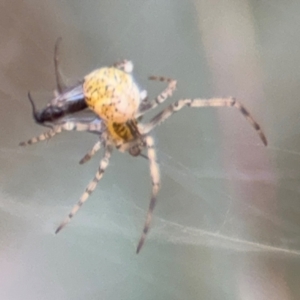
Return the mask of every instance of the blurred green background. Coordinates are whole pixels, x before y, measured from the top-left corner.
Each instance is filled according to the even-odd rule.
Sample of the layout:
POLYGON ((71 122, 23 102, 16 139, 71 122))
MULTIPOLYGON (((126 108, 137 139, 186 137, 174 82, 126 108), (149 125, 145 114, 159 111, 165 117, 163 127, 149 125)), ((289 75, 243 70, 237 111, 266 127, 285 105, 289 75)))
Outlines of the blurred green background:
POLYGON ((300 142, 299 138, 300 24, 300 2, 296 0, 225 0, 205 1, 159 0, 37 1, 2 0, 0 4, 0 123, 0 300, 121 299, 256 299, 300 299, 300 142), (94 69, 127 58, 135 63, 135 79, 152 99, 164 88, 164 84, 147 81, 148 75, 164 75, 178 80, 178 90, 167 103, 183 98, 235 96, 249 109, 268 137, 269 145, 264 147, 255 132, 238 111, 227 108, 184 109, 158 128, 154 133, 161 170, 162 184, 151 230, 142 252, 137 257, 135 250, 143 226, 151 188, 147 161, 115 151, 107 172, 95 191, 66 229, 55 237, 54 230, 78 199, 98 168, 99 155, 84 166, 77 163, 98 138, 85 133, 63 133, 50 141, 19 149, 18 143, 42 132, 43 128, 34 124, 26 91, 31 90, 38 107, 43 107, 50 98, 55 87, 53 60, 54 43, 60 35, 63 39, 61 58, 63 72, 71 84, 94 69))

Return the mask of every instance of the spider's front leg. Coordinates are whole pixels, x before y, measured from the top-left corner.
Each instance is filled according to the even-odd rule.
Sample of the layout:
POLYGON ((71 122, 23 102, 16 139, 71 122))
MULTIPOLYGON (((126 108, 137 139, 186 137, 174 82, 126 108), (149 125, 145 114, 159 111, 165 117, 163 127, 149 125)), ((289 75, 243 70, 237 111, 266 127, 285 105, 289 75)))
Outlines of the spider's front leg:
POLYGON ((201 99, 187 99, 179 100, 174 103, 170 105, 158 114, 147 124, 139 125, 139 131, 143 134, 147 134, 157 126, 173 115, 176 112, 180 110, 186 106, 191 107, 198 107, 196 108, 205 107, 234 107, 238 109, 244 116, 251 125, 257 132, 264 145, 267 145, 267 139, 260 126, 254 119, 247 109, 238 101, 234 98, 230 97, 228 98, 223 98, 201 99))
POLYGON ((154 141, 152 137, 150 136, 146 136, 145 141, 147 149, 148 155, 149 164, 151 180, 152 180, 152 193, 151 198, 146 217, 146 220, 144 226, 143 232, 139 241, 136 252, 138 254, 140 251, 144 243, 149 230, 156 202, 158 192, 160 188, 160 177, 159 166, 157 162, 156 153, 154 145, 154 141))
POLYGON ((109 160, 111 156, 111 154, 113 150, 113 145, 110 144, 106 145, 105 150, 104 157, 101 159, 98 170, 93 179, 89 184, 77 204, 76 204, 68 215, 55 231, 56 234, 67 225, 80 208, 87 200, 90 195, 95 189, 100 179, 102 178, 105 171, 109 163, 109 160))
POLYGON ((171 97, 175 89, 176 89, 177 81, 173 79, 164 77, 154 76, 150 76, 149 79, 163 82, 167 82, 168 84, 167 88, 162 92, 154 99, 150 101, 143 101, 140 105, 139 110, 137 114, 137 117, 144 115, 149 110, 153 109, 160 104, 161 104, 169 97, 171 97))
POLYGON ((60 126, 55 126, 54 128, 50 129, 51 130, 45 132, 38 136, 32 138, 27 141, 21 142, 20 141, 19 146, 25 146, 37 143, 41 141, 47 140, 52 138, 53 137, 57 134, 62 132, 62 127, 60 126))
POLYGON ((36 137, 34 137, 25 142, 22 142, 18 145, 23 146, 30 145, 35 143, 49 139, 50 139, 63 131, 81 131, 94 132, 92 133, 98 132, 100 133, 102 129, 101 122, 95 123, 96 122, 90 123, 72 122, 68 121, 64 123, 59 125, 54 125, 53 128, 48 131, 43 133, 40 135, 36 137))

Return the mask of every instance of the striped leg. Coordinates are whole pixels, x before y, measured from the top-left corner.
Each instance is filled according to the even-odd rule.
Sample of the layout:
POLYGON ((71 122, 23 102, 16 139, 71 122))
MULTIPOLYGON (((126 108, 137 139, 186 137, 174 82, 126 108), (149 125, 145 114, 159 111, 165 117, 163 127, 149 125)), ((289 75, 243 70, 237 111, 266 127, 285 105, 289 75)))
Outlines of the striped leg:
POLYGON ((149 161, 150 173, 152 181, 152 193, 150 202, 149 207, 147 213, 146 220, 144 226, 143 232, 139 241, 136 252, 138 254, 140 251, 145 241, 147 234, 149 230, 153 214, 153 211, 155 207, 157 194, 160 188, 160 177, 159 168, 156 157, 156 152, 154 146, 154 141, 152 137, 151 136, 147 136, 145 140, 147 149, 148 151, 148 157, 149 161))
POLYGON ((175 89, 176 89, 177 81, 169 78, 162 77, 150 76, 149 79, 151 80, 155 80, 163 82, 167 82, 168 84, 167 88, 160 93, 156 98, 150 101, 145 101, 140 104, 139 111, 137 114, 137 117, 141 116, 147 112, 147 111, 152 109, 154 108, 165 101, 168 97, 171 97, 175 89))
POLYGON ((50 130, 36 137, 34 137, 29 140, 25 142, 22 142, 18 145, 23 146, 30 145, 35 143, 49 139, 62 132, 63 131, 86 131, 95 133, 96 132, 101 132, 101 122, 95 123, 96 122, 90 123, 71 122, 67 122, 60 125, 56 125, 50 130))
POLYGON ((148 101, 147 95, 147 91, 146 90, 142 90, 140 93, 140 100, 145 102, 148 101))
POLYGON ((25 142, 21 142, 20 141, 19 146, 25 146, 37 143, 41 141, 47 140, 50 139, 57 134, 61 132, 62 132, 62 130, 61 126, 55 126, 55 127, 48 131, 43 133, 40 135, 36 137, 34 137, 25 142))
POLYGON ((114 67, 123 71, 127 73, 132 73, 133 69, 133 63, 131 61, 127 60, 123 60, 123 61, 115 63, 113 66, 114 67))
POLYGON ((82 164, 86 162, 92 158, 95 154, 96 152, 100 150, 101 146, 101 141, 98 141, 88 153, 81 159, 79 163, 82 164))
POLYGON ((244 116, 251 125, 256 131, 264 144, 267 145, 267 140, 264 134, 259 125, 244 106, 234 98, 230 97, 231 98, 223 98, 201 99, 185 99, 177 101, 166 108, 152 119, 148 124, 143 125, 139 126, 139 131, 140 129, 141 134, 147 134, 157 126, 170 117, 176 112, 186 106, 193 107, 234 107, 238 109, 244 116))
POLYGON ((97 172, 95 175, 94 179, 90 182, 85 191, 78 202, 73 208, 66 218, 65 219, 59 226, 56 230, 55 232, 56 234, 67 225, 80 208, 87 200, 90 195, 95 189, 99 180, 102 178, 105 171, 109 163, 109 161, 113 148, 111 145, 107 145, 105 149, 104 157, 101 159, 99 167, 97 172))
POLYGON ((54 54, 54 60, 55 74, 56 80, 57 92, 60 94, 64 93, 63 92, 66 88, 66 86, 62 78, 62 77, 59 66, 59 47, 62 40, 62 39, 60 36, 55 43, 54 54))

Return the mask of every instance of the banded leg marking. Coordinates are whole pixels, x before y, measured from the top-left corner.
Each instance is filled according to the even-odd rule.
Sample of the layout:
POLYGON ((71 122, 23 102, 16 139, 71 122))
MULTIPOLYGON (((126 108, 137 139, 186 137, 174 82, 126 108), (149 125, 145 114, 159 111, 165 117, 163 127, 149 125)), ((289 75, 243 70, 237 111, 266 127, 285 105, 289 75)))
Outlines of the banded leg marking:
POLYGON ((177 85, 177 81, 176 80, 164 77, 154 76, 150 76, 149 79, 163 82, 167 82, 168 84, 167 88, 160 93, 156 98, 150 101, 145 101, 140 104, 139 113, 138 111, 137 117, 141 116, 147 112, 148 111, 158 106, 158 105, 163 103, 167 98, 172 96, 174 91, 175 91, 177 85))
POLYGON ((41 134, 41 135, 32 138, 25 142, 22 142, 18 145, 23 146, 34 144, 38 142, 50 139, 56 135, 57 134, 62 132, 63 131, 82 131, 97 132, 101 133, 101 123, 89 123, 71 122, 67 122, 65 123, 60 125, 56 125, 50 130, 41 134))
POLYGON ((53 137, 57 134, 62 132, 62 130, 61 126, 57 126, 52 129, 46 132, 45 132, 38 136, 32 138, 27 141, 19 143, 19 146, 25 146, 37 143, 41 141, 47 140, 52 138, 53 137))
POLYGON ((79 163, 82 164, 83 164, 92 158, 95 154, 95 153, 101 149, 101 141, 98 141, 88 153, 81 159, 79 163))
POLYGON ((150 202, 147 213, 143 231, 137 247, 136 253, 138 254, 140 251, 144 243, 146 238, 149 231, 150 226, 153 214, 153 211, 155 207, 157 198, 157 195, 160 188, 160 177, 159 166, 157 162, 156 153, 154 145, 154 141, 152 137, 151 136, 147 136, 145 140, 147 149, 148 151, 148 158, 149 162, 150 174, 152 182, 152 193, 150 202))
POLYGON ((238 109, 244 116, 251 125, 257 132, 264 145, 267 145, 267 141, 266 137, 258 123, 254 119, 246 108, 238 101, 234 98, 230 97, 231 98, 223 98, 201 99, 185 99, 177 101, 166 108, 158 114, 147 124, 139 126, 139 129, 142 134, 147 134, 157 126, 173 115, 173 114, 181 109, 186 106, 193 107, 234 107, 238 109))
POLYGON ((87 200, 88 198, 95 189, 100 179, 102 178, 105 171, 109 163, 109 161, 113 148, 111 145, 108 145, 105 150, 104 157, 101 159, 99 167, 92 181, 89 183, 77 204, 76 204, 68 215, 59 226, 56 230, 55 232, 56 234, 64 228, 71 220, 80 208, 87 200))

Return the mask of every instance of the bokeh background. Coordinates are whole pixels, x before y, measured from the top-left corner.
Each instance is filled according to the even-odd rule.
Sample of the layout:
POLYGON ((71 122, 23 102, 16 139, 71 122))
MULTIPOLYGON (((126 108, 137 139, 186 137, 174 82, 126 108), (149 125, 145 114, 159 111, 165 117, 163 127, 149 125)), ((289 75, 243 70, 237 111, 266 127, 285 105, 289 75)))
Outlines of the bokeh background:
POLYGON ((284 299, 300 299, 300 153, 299 130, 300 34, 300 2, 275 0, 156 0, 38 1, 2 0, 0 4, 0 229, 0 300, 125 299, 284 299), (108 170, 94 193, 69 225, 58 236, 53 232, 78 199, 98 168, 99 154, 84 166, 77 163, 96 141, 98 137, 85 133, 64 133, 49 141, 24 148, 17 147, 19 142, 41 133, 44 129, 34 123, 27 97, 28 89, 32 92, 38 107, 43 107, 50 98, 55 87, 53 60, 54 43, 60 35, 63 39, 61 54, 62 69, 69 83, 75 82, 94 69, 125 58, 135 63, 135 78, 142 88, 147 89, 150 97, 154 97, 164 88, 163 84, 147 81, 148 75, 164 75, 178 80, 178 90, 167 103, 181 98, 235 96, 249 109, 266 133, 270 145, 264 147, 255 132, 238 111, 228 108, 184 109, 157 129, 154 133, 161 170, 162 185, 150 234, 141 253, 136 256, 135 251, 143 226, 151 188, 147 161, 115 151, 108 170))

